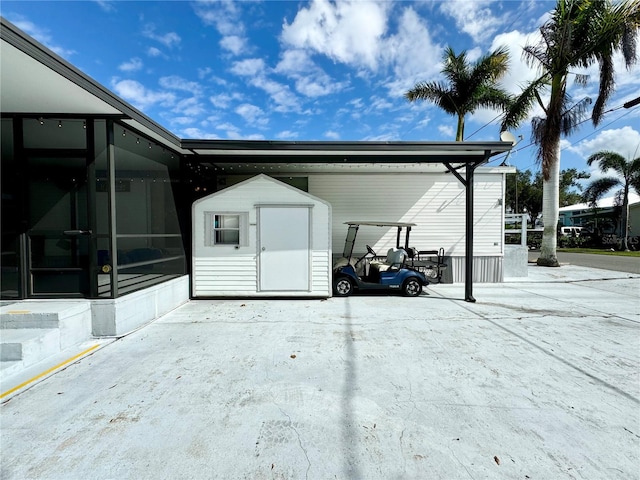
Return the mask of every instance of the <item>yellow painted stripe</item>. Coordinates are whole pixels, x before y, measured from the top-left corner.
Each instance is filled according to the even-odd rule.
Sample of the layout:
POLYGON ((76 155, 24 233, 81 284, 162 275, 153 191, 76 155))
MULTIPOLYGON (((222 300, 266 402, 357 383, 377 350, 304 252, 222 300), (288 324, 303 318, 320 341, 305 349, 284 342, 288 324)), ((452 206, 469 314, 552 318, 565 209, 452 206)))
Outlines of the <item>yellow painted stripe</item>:
POLYGON ((0 395, 0 399, 20 389, 44 376, 65 365, 85 355, 99 347, 101 345, 97 344, 64 361, 57 365, 52 367, 28 380, 5 392, 0 395))

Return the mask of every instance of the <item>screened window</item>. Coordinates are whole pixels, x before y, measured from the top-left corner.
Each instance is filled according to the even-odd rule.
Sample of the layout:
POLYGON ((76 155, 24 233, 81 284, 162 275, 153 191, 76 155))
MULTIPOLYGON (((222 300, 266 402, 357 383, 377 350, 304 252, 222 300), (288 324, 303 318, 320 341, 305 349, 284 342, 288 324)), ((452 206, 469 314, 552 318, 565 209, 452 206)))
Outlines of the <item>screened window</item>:
POLYGON ((246 214, 240 213, 226 213, 222 214, 207 212, 205 213, 206 233, 206 237, 205 241, 208 246, 223 245, 232 245, 237 246, 246 244, 246 236, 245 232, 246 226, 246 214))

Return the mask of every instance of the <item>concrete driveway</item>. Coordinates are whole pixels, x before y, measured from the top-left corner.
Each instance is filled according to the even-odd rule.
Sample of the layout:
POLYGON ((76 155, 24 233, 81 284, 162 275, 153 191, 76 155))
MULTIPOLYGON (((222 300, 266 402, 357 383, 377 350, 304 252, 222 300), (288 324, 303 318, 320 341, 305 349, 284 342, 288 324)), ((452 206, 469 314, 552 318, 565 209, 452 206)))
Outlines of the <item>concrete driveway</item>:
POLYGON ((192 301, 159 320, 102 348, 1 405, 1 478, 196 479, 640 479, 640 276, 571 266, 554 269, 529 266, 530 277, 501 284, 477 284, 474 289, 475 304, 463 302, 464 285, 435 285, 419 298, 356 296, 344 299, 192 301))

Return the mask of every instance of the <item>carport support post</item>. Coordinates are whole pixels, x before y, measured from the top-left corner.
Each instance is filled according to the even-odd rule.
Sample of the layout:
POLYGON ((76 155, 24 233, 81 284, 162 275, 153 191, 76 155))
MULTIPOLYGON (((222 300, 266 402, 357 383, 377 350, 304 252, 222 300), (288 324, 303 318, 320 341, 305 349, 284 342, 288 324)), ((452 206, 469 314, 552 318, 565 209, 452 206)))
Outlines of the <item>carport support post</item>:
POLYGON ((443 162, 449 171, 464 185, 465 189, 466 206, 465 213, 465 301, 472 302, 476 301, 473 295, 473 265, 474 261, 473 254, 473 234, 474 220, 473 216, 474 206, 474 192, 473 188, 474 182, 474 172, 477 167, 487 161, 490 156, 490 151, 485 151, 485 157, 483 161, 475 163, 471 162, 466 164, 466 173, 464 177, 454 168, 447 162, 443 162))
POLYGON ((473 253, 474 217, 473 219, 474 205, 474 192, 473 188, 474 182, 474 171, 477 166, 467 163, 466 166, 465 184, 466 190, 466 210, 465 219, 466 223, 465 234, 465 301, 472 302, 476 301, 473 295, 473 266, 474 260, 473 253))

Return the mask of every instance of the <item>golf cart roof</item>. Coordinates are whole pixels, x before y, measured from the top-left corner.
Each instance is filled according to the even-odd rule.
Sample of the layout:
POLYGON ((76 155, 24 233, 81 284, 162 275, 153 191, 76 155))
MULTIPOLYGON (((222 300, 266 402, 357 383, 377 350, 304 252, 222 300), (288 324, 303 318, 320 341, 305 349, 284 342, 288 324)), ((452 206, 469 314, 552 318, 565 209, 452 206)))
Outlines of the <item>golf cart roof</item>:
POLYGON ((351 225, 363 225, 368 226, 389 227, 401 227, 416 226, 416 223, 397 222, 369 221, 348 221, 344 224, 351 225))

